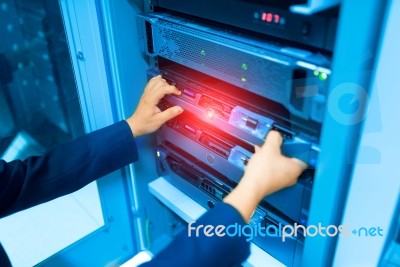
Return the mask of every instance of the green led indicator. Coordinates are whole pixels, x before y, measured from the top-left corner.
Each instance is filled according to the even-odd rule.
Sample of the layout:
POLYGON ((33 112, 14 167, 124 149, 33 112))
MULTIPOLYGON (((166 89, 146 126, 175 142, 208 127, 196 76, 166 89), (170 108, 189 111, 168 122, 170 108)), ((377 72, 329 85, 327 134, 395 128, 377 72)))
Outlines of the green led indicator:
POLYGON ((315 76, 318 76, 320 74, 319 71, 315 70, 314 73, 315 76))
POLYGON ((247 70, 248 68, 247 64, 245 63, 243 63, 241 67, 243 70, 247 70))
POLYGON ((157 157, 161 157, 161 155, 160 151, 157 151, 157 157))
POLYGON ((327 79, 328 75, 325 73, 321 72, 319 75, 319 79, 322 81, 325 81, 327 79))
POLYGON ((242 77, 241 80, 242 82, 246 82, 248 80, 244 77, 242 77))
POLYGON ((200 52, 201 55, 204 56, 206 55, 205 49, 204 51, 203 48, 200 52))

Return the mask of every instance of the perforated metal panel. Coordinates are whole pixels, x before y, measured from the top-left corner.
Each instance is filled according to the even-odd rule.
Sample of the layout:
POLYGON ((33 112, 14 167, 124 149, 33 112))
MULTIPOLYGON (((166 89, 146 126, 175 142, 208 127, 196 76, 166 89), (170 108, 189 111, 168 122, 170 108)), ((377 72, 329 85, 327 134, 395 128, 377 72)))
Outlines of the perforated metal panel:
POLYGON ((137 20, 139 37, 142 41, 143 49, 148 56, 159 56, 232 84, 281 104, 287 108, 291 114, 301 118, 322 122, 323 115, 325 110, 326 88, 328 83, 319 81, 313 73, 321 68, 329 72, 329 60, 321 55, 295 48, 288 47, 259 39, 249 38, 227 30, 196 23, 166 14, 153 13, 146 15, 138 15, 137 20))
POLYGON ((168 22, 159 20, 153 26, 153 35, 155 48, 155 52, 159 55, 173 61, 195 69, 220 79, 244 88, 255 93, 281 103, 288 104, 288 88, 282 87, 282 85, 290 85, 292 77, 292 69, 290 66, 294 64, 294 60, 286 56, 261 49, 257 49, 242 43, 217 36, 198 30, 168 22))

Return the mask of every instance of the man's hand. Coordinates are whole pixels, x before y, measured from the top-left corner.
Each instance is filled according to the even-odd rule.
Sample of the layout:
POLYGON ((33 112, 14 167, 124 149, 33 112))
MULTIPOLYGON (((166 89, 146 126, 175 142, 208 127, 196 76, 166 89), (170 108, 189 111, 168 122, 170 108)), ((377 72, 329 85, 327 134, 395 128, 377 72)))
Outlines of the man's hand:
POLYGON ((244 175, 241 182, 248 184, 256 189, 253 192, 258 194, 260 200, 266 196, 279 190, 293 185, 296 183, 299 176, 307 166, 305 163, 296 158, 289 158, 281 154, 281 150, 282 138, 278 131, 271 131, 267 136, 265 143, 261 147, 255 146, 255 153, 248 162, 244 175))
POLYGON ((182 107, 176 106, 172 107, 162 112, 157 106, 159 102, 165 95, 170 94, 179 95, 182 93, 174 86, 170 85, 159 75, 150 80, 146 86, 144 92, 134 113, 131 117, 126 120, 131 128, 134 137, 154 132, 157 130, 167 121, 182 113, 183 111, 182 107))
POLYGON ((223 201, 235 207, 242 215, 245 220, 248 221, 259 202, 266 196, 286 187, 294 185, 300 175, 307 166, 305 163, 295 158, 289 158, 282 155, 280 147, 282 143, 282 138, 277 131, 271 131, 268 135, 265 142, 262 147, 256 146, 256 151, 247 164, 244 175, 237 187, 223 201))

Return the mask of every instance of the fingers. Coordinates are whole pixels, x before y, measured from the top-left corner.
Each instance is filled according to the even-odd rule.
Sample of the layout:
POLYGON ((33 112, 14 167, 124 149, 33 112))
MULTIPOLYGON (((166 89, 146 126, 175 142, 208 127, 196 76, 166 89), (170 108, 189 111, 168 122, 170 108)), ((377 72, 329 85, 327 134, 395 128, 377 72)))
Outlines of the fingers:
POLYGON ((175 86, 166 84, 168 85, 164 86, 163 86, 159 89, 158 93, 160 97, 160 99, 164 97, 165 95, 170 94, 180 95, 181 93, 182 92, 175 87, 175 86))
POLYGON ((293 165, 297 166, 297 169, 298 167, 300 173, 304 171, 306 168, 307 170, 308 165, 304 162, 296 158, 292 158, 289 160, 293 161, 294 164, 293 165))
POLYGON ((162 112, 158 113, 156 116, 157 118, 155 119, 159 122, 160 126, 169 120, 175 117, 183 112, 183 110, 182 108, 178 106, 173 106, 175 107, 171 107, 162 112))
POLYGON ((146 88, 151 89, 152 89, 157 82, 162 81, 162 79, 161 75, 158 75, 150 79, 148 83, 147 84, 146 88))
POLYGON ((302 161, 296 158, 286 158, 284 162, 285 162, 281 167, 287 171, 286 175, 285 173, 285 178, 287 182, 287 186, 291 186, 295 184, 302 173, 307 167, 307 164, 306 164, 302 161))
POLYGON ((165 79, 164 79, 160 76, 156 76, 150 80, 146 88, 149 93, 152 94, 156 103, 166 95, 170 94, 179 95, 181 94, 181 91, 176 88, 175 86, 171 85, 168 84, 165 79))
POLYGON ((181 93, 175 86, 169 85, 166 82, 165 85, 162 86, 156 89, 155 90, 155 91, 151 93, 152 95, 152 99, 154 103, 154 104, 158 104, 161 99, 166 95, 171 94, 180 95, 181 93))
MULTIPOLYGON (((265 142, 263 146, 264 147, 268 147, 271 149, 276 149, 275 151, 279 150, 279 154, 281 154, 280 148, 283 142, 283 139, 281 135, 278 131, 272 130, 268 133, 268 134, 265 142)), ((297 170, 299 176, 306 168, 307 170, 308 165, 304 162, 296 158, 288 158, 292 163, 294 170, 297 170)))
POLYGON ((148 83, 146 88, 148 92, 158 91, 158 90, 160 87, 168 85, 168 84, 165 79, 161 78, 161 76, 156 76, 156 77, 151 79, 148 83))

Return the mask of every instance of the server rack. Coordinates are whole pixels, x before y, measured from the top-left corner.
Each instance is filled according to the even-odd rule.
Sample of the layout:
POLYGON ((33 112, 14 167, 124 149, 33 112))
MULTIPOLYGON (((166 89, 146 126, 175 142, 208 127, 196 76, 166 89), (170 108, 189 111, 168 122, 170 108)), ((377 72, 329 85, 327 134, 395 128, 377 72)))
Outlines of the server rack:
MULTIPOLYGON (((131 90, 134 83, 139 88, 143 87, 147 79, 149 69, 159 69, 159 62, 152 57, 145 57, 139 47, 136 16, 144 12, 151 12, 152 7, 149 2, 119 0, 113 1, 62 2, 66 18, 66 28, 70 33, 71 53, 74 57, 80 50, 79 40, 89 35, 90 31, 83 32, 77 21, 84 21, 90 13, 92 30, 97 28, 94 42, 103 58, 107 80, 103 85, 108 88, 113 104, 113 110, 106 114, 112 114, 113 121, 127 117, 141 94, 141 89, 131 90)), ((129 189, 127 199, 130 204, 131 227, 133 232, 132 243, 120 256, 115 258, 114 264, 119 264, 140 250, 150 250, 155 253, 164 247, 177 232, 185 227, 185 222, 195 219, 206 210, 191 198, 184 198, 192 207, 188 212, 175 198, 180 195, 185 196, 184 188, 191 192, 191 187, 185 182, 179 187, 164 179, 155 179, 160 176, 157 171, 156 138, 148 136, 138 141, 141 154, 140 162, 126 168, 124 172, 129 179, 124 190, 129 189)), ((308 220, 310 224, 340 224, 354 165, 355 154, 358 148, 358 140, 363 124, 362 109, 356 113, 338 120, 335 115, 327 111, 322 119, 323 125, 319 143, 320 149, 313 186, 308 220)), ((379 37, 384 27, 382 22, 385 8, 390 4, 367 1, 361 7, 352 1, 342 1, 337 36, 333 51, 334 55, 331 67, 332 74, 327 94, 332 93, 334 89, 344 83, 350 82, 361 86, 363 90, 352 89, 349 93, 361 101, 370 94, 370 72, 376 64, 374 55, 365 61, 365 55, 359 51, 369 51, 372 56, 377 49, 379 37), (349 65, 349 56, 352 61, 360 64, 349 65), (358 15, 354 16, 355 9, 358 15)), ((325 266, 331 264, 335 254, 336 239, 306 238, 299 263, 304 266, 325 266)), ((248 266, 262 266, 267 263, 278 265, 282 264, 258 247, 252 247, 253 253, 262 258, 249 259, 248 266)), ((75 69, 80 73, 84 72, 85 64, 94 63, 87 57, 85 62, 76 62, 75 69)), ((57 254, 45 264, 58 263, 68 255, 57 254)), ((84 249, 77 249, 76 254, 84 253, 84 249)), ((90 86, 83 86, 84 90, 89 90, 90 86)), ((78 258, 74 257, 75 262, 79 262, 78 258)))

